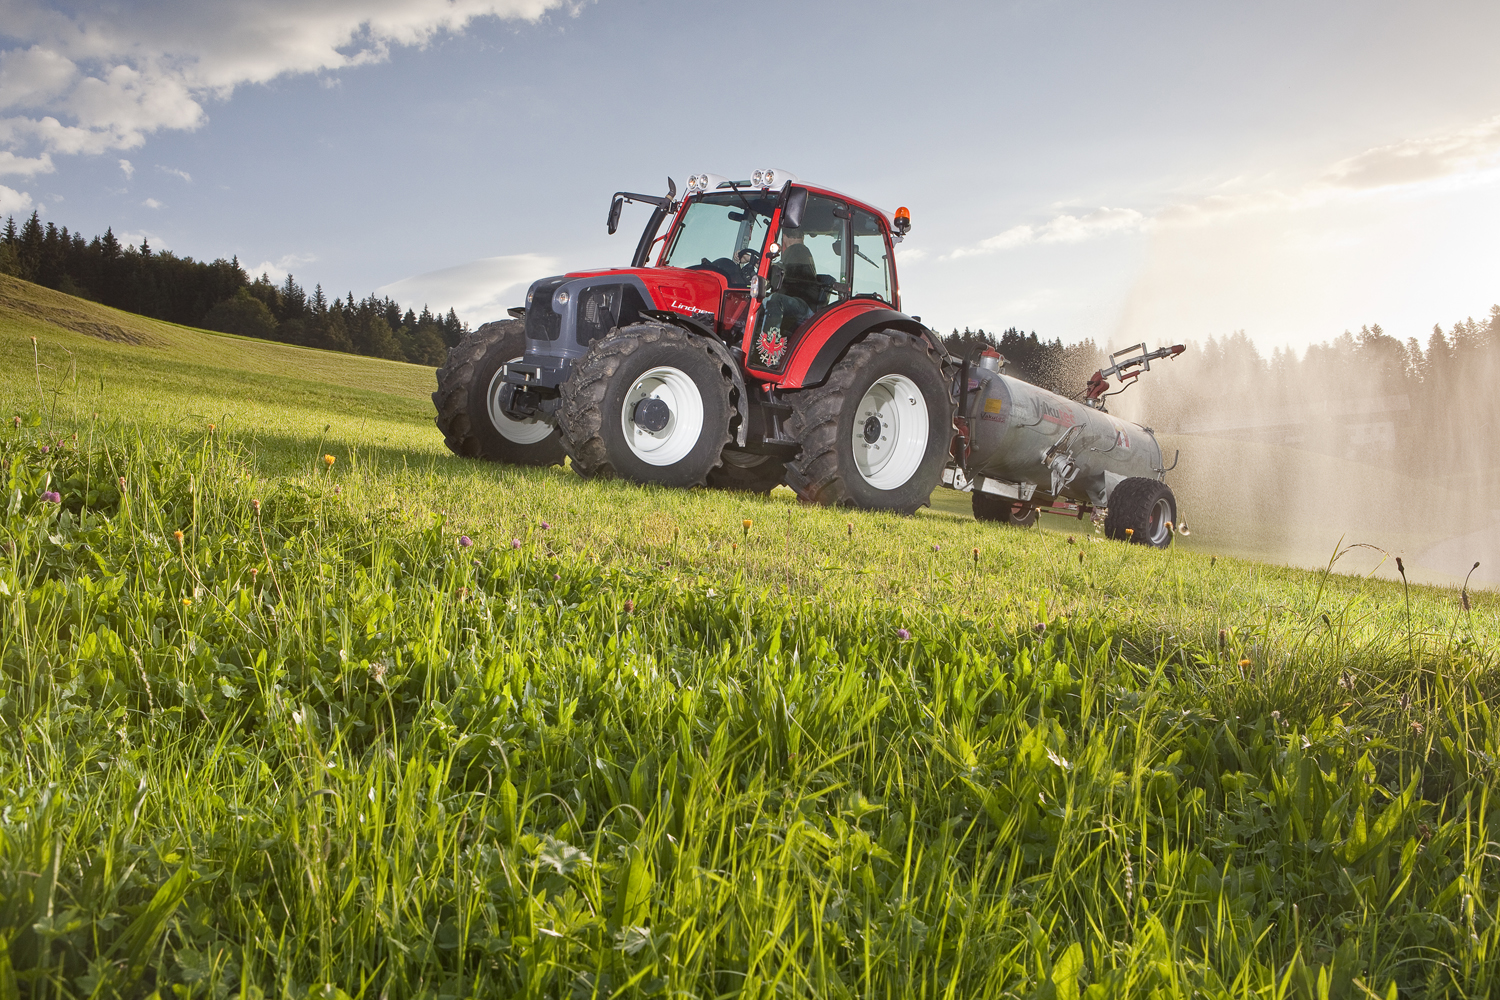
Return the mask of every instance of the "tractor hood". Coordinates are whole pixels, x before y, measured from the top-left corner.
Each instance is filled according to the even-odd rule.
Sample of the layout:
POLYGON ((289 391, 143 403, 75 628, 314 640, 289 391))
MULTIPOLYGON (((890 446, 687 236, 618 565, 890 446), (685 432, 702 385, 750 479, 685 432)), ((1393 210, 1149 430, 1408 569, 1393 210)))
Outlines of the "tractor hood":
MULTIPOLYGON (((729 288, 729 280, 722 274, 714 270, 656 267, 652 268, 612 268, 571 272, 537 281, 528 290, 526 310, 529 336, 533 322, 532 313, 539 313, 536 319, 551 325, 550 311, 557 319, 559 328, 570 326, 569 319, 581 319, 586 326, 596 326, 604 317, 598 313, 601 306, 612 313, 613 322, 603 327, 602 333, 616 325, 626 325, 639 319, 638 310, 650 309, 674 312, 690 318, 706 313, 717 317, 724 292, 729 288), (605 289, 614 289, 619 298, 617 302, 603 301, 614 298, 605 289)), ((581 347, 594 338, 587 330, 580 330, 581 347)))

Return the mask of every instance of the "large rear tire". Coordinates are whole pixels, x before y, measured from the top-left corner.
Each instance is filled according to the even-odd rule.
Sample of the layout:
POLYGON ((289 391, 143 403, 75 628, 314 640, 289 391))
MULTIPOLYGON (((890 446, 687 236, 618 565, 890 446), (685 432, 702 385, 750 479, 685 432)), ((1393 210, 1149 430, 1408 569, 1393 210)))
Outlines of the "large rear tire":
POLYGON ((1174 494, 1164 483, 1142 477, 1130 477, 1117 483, 1110 495, 1104 526, 1105 535, 1110 538, 1165 549, 1171 544, 1177 513, 1174 494))
POLYGON ((494 399, 501 382, 501 368, 507 363, 521 358, 525 352, 524 324, 517 319, 487 323, 472 332, 448 352, 445 366, 436 371, 438 390, 431 395, 437 412, 435 421, 449 449, 458 455, 516 464, 546 466, 561 464, 565 457, 558 429, 541 420, 515 421, 499 411, 494 399))
POLYGON ((996 522, 1020 528, 1028 528, 1034 525, 1038 518, 1038 512, 1036 508, 1005 497, 976 490, 972 493, 972 507, 975 518, 981 521, 996 522))
POLYGON ((938 355, 926 341, 898 331, 873 331, 849 349, 822 385, 788 394, 793 411, 787 427, 801 446, 798 456, 787 464, 787 482, 805 502, 912 513, 928 503, 946 462, 952 431, 952 402, 938 355))
POLYGON ((615 478, 680 487, 704 486, 710 472, 718 466, 730 435, 732 373, 706 342, 677 327, 659 323, 640 323, 621 328, 592 344, 562 388, 558 418, 564 444, 575 471, 587 478, 615 478))
POLYGON ((760 494, 766 494, 786 481, 786 464, 784 460, 774 457, 727 449, 722 456, 722 464, 708 473, 707 485, 712 488, 760 494))

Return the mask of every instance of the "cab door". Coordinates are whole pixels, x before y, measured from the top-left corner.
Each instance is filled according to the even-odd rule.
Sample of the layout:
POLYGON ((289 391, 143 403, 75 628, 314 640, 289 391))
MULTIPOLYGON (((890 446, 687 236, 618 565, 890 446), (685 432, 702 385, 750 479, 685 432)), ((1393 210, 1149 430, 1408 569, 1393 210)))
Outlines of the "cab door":
POLYGON ((800 227, 779 226, 767 272, 769 290, 758 308, 746 363, 751 369, 773 375, 782 372, 798 340, 823 314, 852 297, 850 260, 854 257, 849 224, 855 213, 843 200, 810 192, 800 227))

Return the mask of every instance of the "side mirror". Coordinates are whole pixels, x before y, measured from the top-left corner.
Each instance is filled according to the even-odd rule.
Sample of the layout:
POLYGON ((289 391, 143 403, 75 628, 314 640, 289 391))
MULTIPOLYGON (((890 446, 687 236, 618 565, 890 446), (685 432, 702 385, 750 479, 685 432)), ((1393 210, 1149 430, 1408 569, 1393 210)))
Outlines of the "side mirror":
POLYGON ((608 234, 613 235, 617 230, 623 206, 623 198, 617 196, 612 202, 608 212, 607 223, 608 234))
POLYGON ((668 183, 667 200, 671 201, 675 199, 676 191, 675 181, 669 176, 667 179, 668 183))
POLYGON ((794 188, 789 191, 782 217, 782 223, 784 227, 797 228, 801 227, 807 204, 808 194, 806 189, 794 188))

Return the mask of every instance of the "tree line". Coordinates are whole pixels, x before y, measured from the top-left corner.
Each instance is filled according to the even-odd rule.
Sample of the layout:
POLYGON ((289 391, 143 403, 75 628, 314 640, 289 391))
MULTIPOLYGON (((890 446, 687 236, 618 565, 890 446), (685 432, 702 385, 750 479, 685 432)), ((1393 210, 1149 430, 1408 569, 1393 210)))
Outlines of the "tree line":
POLYGON ((468 329, 451 308, 446 314, 433 314, 425 305, 420 312, 372 294, 359 301, 352 294, 328 301, 320 284, 310 294, 289 275, 279 285, 264 274, 252 280, 236 258, 207 262, 152 249, 146 239, 138 246, 122 245, 111 229, 91 239, 50 222, 44 225, 35 211, 21 226, 10 216, 0 234, 0 272, 102 304, 170 322, 270 340, 433 366, 443 365, 448 348, 458 343, 468 329))

